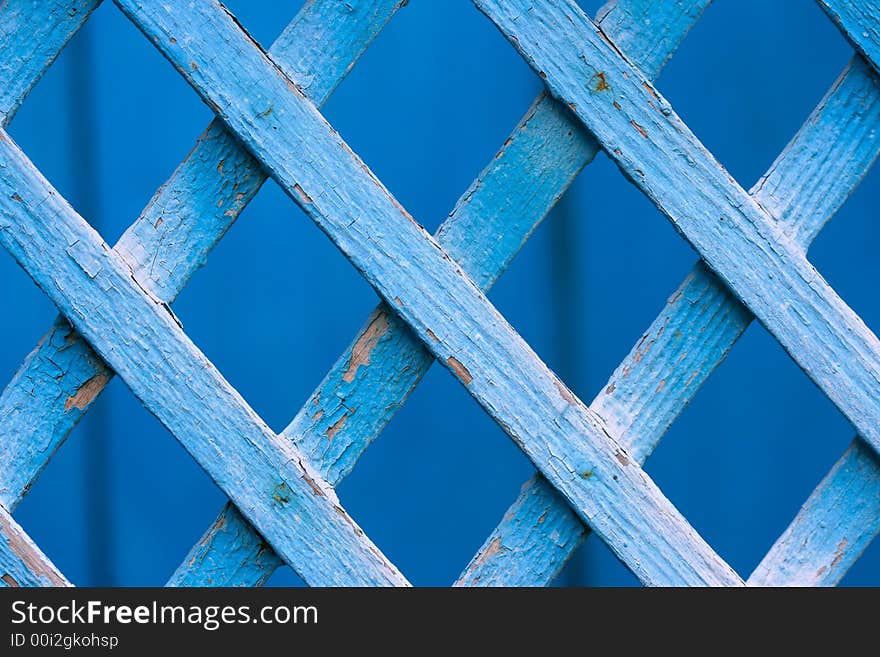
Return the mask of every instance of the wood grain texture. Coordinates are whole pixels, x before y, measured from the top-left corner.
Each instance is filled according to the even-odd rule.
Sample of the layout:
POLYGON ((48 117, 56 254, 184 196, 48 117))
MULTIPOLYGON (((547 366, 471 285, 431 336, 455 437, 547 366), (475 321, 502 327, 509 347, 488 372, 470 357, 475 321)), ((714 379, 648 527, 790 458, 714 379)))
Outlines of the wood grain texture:
POLYGON ((407 581, 362 532, 340 506, 332 489, 310 468, 296 448, 273 433, 188 338, 166 304, 139 286, 128 266, 48 183, 4 132, 0 136, 0 242, 108 364, 112 366, 142 403, 172 432, 209 475, 272 544, 274 548, 307 582, 317 585, 402 585, 407 581))
MULTIPOLYGON (((437 232, 437 241, 481 289, 488 291, 583 166, 591 162, 600 147, 566 107, 543 93, 539 95, 497 153, 461 197, 437 232)), ((298 444, 318 471, 334 486, 351 471, 355 463, 403 404, 435 359, 416 336, 382 304, 371 315, 283 434, 298 444)), ((262 584, 279 562, 271 553, 262 549, 263 540, 252 531, 248 550, 225 551, 231 535, 238 546, 249 531, 229 504, 172 575, 171 585, 218 585, 249 586, 262 584)), ((655 45, 662 42, 668 50, 678 46, 709 0, 670 4, 664 0, 624 0, 606 6, 602 13, 621 31, 617 39, 645 69, 657 72, 671 53, 655 45)), ((580 520, 568 527, 575 537, 583 532, 580 520)), ((549 500, 559 496, 546 486, 549 500)), ((553 545, 567 543, 561 534, 553 545)))
MULTIPOLYGON (((168 181, 160 188, 131 227, 121 237, 115 248, 128 264, 140 286, 170 305, 192 276, 205 262, 208 254, 259 189, 266 176, 258 164, 217 121, 212 123, 168 181)), ((51 458, 112 377, 113 373, 64 319, 59 317, 39 344, 26 359, 0 397, 0 503, 12 512, 51 458)), ((270 52, 277 64, 308 81, 308 89, 317 102, 323 103, 401 4, 401 0, 370 0, 348 8, 334 0, 314 0, 308 3, 280 36, 270 52)), ((13 16, 0 12, 0 32, 13 32, 5 21, 13 16)), ((35 80, 42 71, 42 60, 33 62, 30 74, 35 80)), ((51 14, 53 21, 68 14, 51 14)), ((50 34, 61 33, 57 27, 50 34)))
MULTIPOLYGON (((652 452, 665 432, 734 345, 751 320, 751 315, 699 261, 590 405, 607 422, 633 458, 641 462, 652 452)), ((861 58, 855 57, 779 157, 750 192, 779 222, 796 243, 805 249, 863 178, 880 153, 876 127, 880 119, 880 82, 861 58)), ((580 542, 581 523, 539 476, 520 495, 459 578, 458 585, 543 585, 551 582, 580 542), (539 531, 541 526, 551 526, 561 542, 539 531)), ((865 522, 870 513, 862 497, 830 492, 840 500, 840 521, 826 524, 827 517, 813 516, 811 509, 822 509, 822 503, 809 503, 796 523, 807 525, 817 536, 834 534, 835 549, 845 537, 843 557, 825 576, 842 575, 868 543, 852 537, 878 531, 875 524, 865 522)), ((786 540, 774 547, 773 563, 795 558, 806 564, 808 556, 797 554, 798 544, 786 540)), ((799 584, 798 580, 776 574, 776 583, 799 584)), ((815 570, 829 561, 817 552, 815 570)), ((834 490, 837 478, 830 478, 825 487, 834 490)), ((843 479, 840 485, 849 486, 852 481, 843 479)))
POLYGON ((70 584, 57 568, 37 547, 7 511, 0 505, 0 587, 39 586, 70 586, 70 584))
POLYGON ((5 127, 13 117, 24 99, 70 39, 102 0, 6 0, 0 6, 0 79, 3 83, 0 87, 0 125, 5 127))
POLYGON ((648 477, 607 434, 601 422, 547 368, 429 234, 410 217, 288 78, 268 59, 219 4, 166 2, 160 5, 129 0, 117 0, 117 4, 135 22, 287 192, 329 236, 442 363, 449 368, 620 557, 646 584, 742 584, 740 579, 693 530, 648 477))
POLYGON ((876 70, 880 70, 880 5, 872 0, 817 0, 819 4, 850 42, 871 64, 876 70))

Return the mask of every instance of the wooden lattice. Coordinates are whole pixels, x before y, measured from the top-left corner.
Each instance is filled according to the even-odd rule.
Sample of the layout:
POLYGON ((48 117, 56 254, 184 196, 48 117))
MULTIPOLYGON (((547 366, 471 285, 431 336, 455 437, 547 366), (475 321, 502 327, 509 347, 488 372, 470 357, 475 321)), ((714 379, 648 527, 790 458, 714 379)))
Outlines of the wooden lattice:
MULTIPOLYGON (((67 585, 67 580, 32 542, 11 515, 47 462, 115 373, 191 454, 231 500, 173 575, 171 585, 258 585, 286 562, 310 585, 405 585, 406 580, 341 507, 333 491, 437 359, 533 461, 538 471, 456 582, 462 585, 540 585, 548 583, 592 530, 645 585, 739 585, 745 582, 705 542, 640 467, 668 428, 755 316, 851 422, 859 434, 747 581, 752 584, 836 584, 880 528, 880 342, 807 261, 805 249, 860 181, 878 155, 880 115, 880 5, 869 0, 819 0, 858 53, 761 181, 748 193, 715 161, 651 83, 710 0, 617 0, 590 21, 572 0, 473 0, 528 61, 547 87, 433 237, 410 216, 333 130, 318 110, 401 4, 401 0, 311 0, 266 54, 215 0, 114 0, 192 86, 218 117, 113 249, 60 196, 4 131, 0 130, 0 241, 58 308, 61 315, 0 396, 0 573, 12 585, 67 585), (169 306, 267 177, 271 176, 344 253, 384 300, 285 430, 275 435, 184 333, 169 306), (589 407, 548 369, 484 296, 541 220, 600 149, 650 198, 702 257, 589 407)), ((0 116, 5 127, 37 80, 100 2, 96 0, 7 0, 0 7, 0 116)))

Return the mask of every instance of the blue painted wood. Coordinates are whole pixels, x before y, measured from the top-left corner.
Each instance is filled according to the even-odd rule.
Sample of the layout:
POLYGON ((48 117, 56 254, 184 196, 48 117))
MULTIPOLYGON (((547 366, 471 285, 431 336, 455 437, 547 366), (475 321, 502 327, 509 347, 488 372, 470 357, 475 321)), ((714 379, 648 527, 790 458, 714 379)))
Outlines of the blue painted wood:
POLYGON ((312 470, 294 446, 274 434, 188 338, 166 304, 138 285, 128 265, 59 195, 4 132, 0 134, 0 242, 144 404, 171 431, 226 494, 307 582, 317 585, 403 585, 407 581, 381 553, 340 506, 332 489, 312 470))
POLYGON ((42 553, 7 511, 0 505, 0 586, 10 587, 27 586, 71 586, 53 563, 42 553))
MULTIPOLYGON (((591 162, 600 147, 564 105, 541 93, 491 161, 463 195, 437 232, 437 241, 481 289, 488 291, 582 167, 591 162)), ((361 455, 401 407, 434 360, 418 338, 384 306, 380 304, 283 433, 297 444, 334 487, 349 473, 361 455)), ((171 577, 172 585, 260 585, 278 564, 262 546, 262 539, 252 531, 248 550, 240 549, 248 530, 232 506, 228 504, 171 577), (229 553, 227 546, 231 539, 238 548, 229 553)), ((605 20, 614 22, 605 28, 626 48, 630 57, 656 72, 671 53, 656 46, 660 43, 671 49, 676 47, 708 2, 704 1, 670 4, 662 0, 624 0, 604 9, 605 20), (644 39, 645 30, 653 36, 644 39)), ((563 535, 563 523, 554 529, 544 525, 549 536, 555 530, 553 545, 565 545, 584 531, 581 521, 575 521, 563 535)), ((554 500, 560 497, 548 486, 540 490, 554 500)))
POLYGON ((861 440, 856 439, 804 505, 793 522, 776 542, 749 579, 749 584, 759 586, 832 586, 837 584, 880 531, 880 460, 871 448, 861 440))
POLYGON ((227 502, 218 516, 201 538, 191 549, 165 585, 173 587, 238 586, 262 586, 283 562, 269 545, 231 502, 227 502))
MULTIPOLYGON (((114 247, 131 268, 139 285, 167 304, 172 302, 266 179, 261 167, 217 121, 210 125, 187 157, 114 247)), ((51 458, 112 377, 113 373, 62 317, 58 319, 40 343, 26 359, 0 397, 0 503, 12 512, 51 458)), ((369 0, 349 9, 334 0, 319 0, 308 3, 280 36, 270 52, 278 65, 302 75, 318 101, 323 103, 401 4, 401 0, 369 0)), ((17 14, 0 13, 0 33, 14 33, 22 18, 17 14)), ((29 79, 35 80, 52 58, 32 59, 29 79)), ((45 17, 47 21, 62 21, 67 14, 55 12, 45 17)), ((63 35, 61 27, 46 28, 50 35, 63 35)), ((68 33, 76 29, 80 23, 66 21, 68 33)), ((59 49, 65 41, 57 36, 55 42, 59 49)), ((12 73, 23 76, 27 71, 16 69, 12 73)))
POLYGON ((880 341, 824 280, 772 218, 729 175, 698 140, 644 76, 620 55, 592 21, 570 0, 474 0, 478 7, 486 13, 544 80, 553 95, 570 105, 622 171, 653 201, 726 284, 737 295, 873 447, 880 448, 880 341))
POLYGON ((880 70, 880 5, 870 0, 817 0, 819 4, 850 42, 871 64, 876 70, 880 70))
POLYGON ((694 531, 645 474, 607 434, 601 422, 545 366, 431 236, 407 214, 308 101, 218 4, 143 3, 132 0, 118 0, 117 4, 133 20, 301 207, 330 237, 428 347, 507 432, 621 558, 647 584, 741 584, 741 580, 694 531))
POLYGON ((5 127, 13 117, 24 99, 64 46, 82 25, 101 0, 16 0, 5 0, 0 7, 0 78, 5 83, 0 86, 0 125, 5 127))
MULTIPOLYGON (((813 494, 792 525, 780 539, 750 579, 751 584, 789 584, 793 583, 832 584, 839 580, 880 528, 880 472, 876 455, 858 439, 813 494)), ((857 80, 858 76, 848 74, 823 104, 810 120, 821 125, 824 118, 835 115, 829 109, 834 101, 839 103, 839 133, 848 137, 851 147, 848 152, 844 144, 832 140, 831 157, 819 162, 827 145, 817 138, 821 131, 813 131, 814 142, 800 137, 809 132, 806 126, 770 171, 751 192, 770 212, 793 242, 807 246, 830 215, 843 200, 866 169, 855 165, 877 155, 872 128, 864 131, 865 122, 855 121, 856 130, 848 130, 851 124, 846 123, 849 99, 838 90, 847 89, 852 93, 853 85, 847 85, 846 80, 857 80), (804 163, 813 173, 824 166, 825 177, 843 167, 842 183, 801 190, 802 194, 795 194, 797 183, 803 182, 804 170, 795 166, 804 163)), ((531 511, 520 518, 508 514, 505 520, 536 520, 531 524, 521 524, 517 531, 533 543, 555 541, 558 554, 567 555, 584 535, 581 521, 567 510, 571 523, 552 524, 554 517, 546 513, 548 507, 567 509, 567 502, 539 476, 528 484, 521 495, 523 507, 531 505, 531 511), (568 541, 558 530, 573 529, 568 541)), ((663 328, 671 335, 669 322, 678 319, 681 313, 674 311, 665 316, 663 327, 656 326, 659 331, 649 331, 630 356, 629 365, 625 362, 593 405, 592 410, 599 411, 599 399, 609 400, 616 395, 620 402, 629 383, 630 393, 651 389, 654 397, 665 398, 661 393, 669 382, 648 368, 639 371, 638 363, 651 361, 651 354, 664 351, 663 328)), ((7 535, 17 537, 18 553, 10 548, 14 541, 7 540, 5 546, 0 544, 0 563, 18 561, 22 582, 47 583, 35 574, 41 569, 55 569, 39 552, 4 510, 0 507, 0 543, 7 535)), ((281 563, 266 543, 253 542, 258 536, 231 505, 220 519, 232 513, 236 518, 236 527, 245 531, 241 535, 226 529, 226 549, 236 556, 228 562, 244 565, 260 563, 266 553, 271 555, 271 564, 281 563)), ((727 297, 719 302, 723 312, 728 304, 737 307, 743 314, 742 331, 750 320, 750 314, 734 300, 716 278, 698 265, 693 278, 704 278, 705 290, 691 297, 684 293, 677 295, 694 306, 703 304, 703 294, 713 294, 719 290, 727 297)), ((517 553, 507 543, 490 538, 480 556, 497 572, 502 560, 517 553)), ((507 584, 520 577, 533 583, 542 577, 540 557, 536 563, 511 556, 507 566, 528 566, 525 570, 507 576, 507 584)), ((625 418, 631 426, 614 428, 632 432, 641 423, 658 425, 658 420, 652 418, 652 413, 661 418, 667 415, 661 409, 645 403, 636 418, 625 418)), ((384 318, 375 315, 361 335, 371 339, 376 336, 376 322, 382 328, 385 321, 398 323, 400 328, 392 327, 388 333, 407 332, 405 326, 390 313, 384 318)), ((634 436, 632 456, 641 462, 654 445, 640 439, 642 434, 634 436)), ((711 357, 707 357, 709 369, 677 386, 687 391, 696 380, 693 390, 711 371, 711 357)), ((360 372, 370 367, 377 348, 366 350, 367 362, 358 362, 352 377, 357 378, 360 372)), ((92 388, 100 389, 105 381, 84 382, 82 394, 88 399, 92 388)), ((874 95, 868 94, 860 99, 869 113, 874 111, 874 95)), ((245 579, 267 575, 264 569, 261 574, 247 573, 233 574, 232 578, 245 579)), ((722 350, 718 362, 726 352, 724 340, 715 336, 710 339, 722 350)), ((631 5, 645 7, 644 20, 652 16, 647 10, 650 2, 633 1, 631 5)), ((602 30, 620 45, 610 22, 602 30)), ((487 269, 485 273, 489 280, 485 283, 476 276, 482 287, 490 285, 496 275, 487 269)), ((620 410, 615 402, 610 402, 606 411, 611 417, 620 410)), ((639 410, 638 400, 623 404, 623 410, 639 410)), ((493 576, 499 581, 505 581, 491 572, 486 580, 476 578, 476 583, 490 583, 493 576)), ((345 367, 350 367, 360 352, 354 348, 345 367)), ((876 87, 876 81, 869 75, 863 75, 861 81, 876 87)), ((328 458, 323 464, 345 463, 344 459, 328 458)), ((613 15, 619 6, 603 10, 605 17, 613 15)), ((340 429, 354 422, 343 415, 340 429)), ((215 565, 204 567, 207 572, 218 570, 215 565)), ((322 441, 325 445, 333 442, 324 434, 322 441)), ((550 106, 558 105, 554 100, 543 99, 550 106)), ((472 573, 479 573, 485 570, 481 564, 472 573)), ((865 68, 857 59, 854 69, 865 68)), ((671 376, 682 376, 682 371, 672 371, 671 376)), ((384 334, 379 330, 378 341, 384 340, 384 334)), ((509 205, 512 210, 516 203, 515 197, 509 205)), ((705 307, 712 307, 715 302, 710 300, 705 307)), ((669 307, 677 305, 674 296, 669 307)), ((355 459, 350 459, 348 469, 353 465, 355 459)), ((711 328, 712 319, 703 329, 711 328)), ((588 133, 584 132, 588 140, 594 144, 588 133)), ((677 413, 673 402, 671 414, 677 413)), ((823 129, 830 130, 834 125, 828 125, 823 129)), ((432 361, 428 356, 425 367, 432 361)), ((196 572, 202 567, 194 564, 196 572)), ((3 16, 0 12, 0 31, 3 16)), ((696 341, 697 350, 702 344, 696 341)), ((211 557, 215 553, 201 555, 211 557)))
MULTIPOLYGON (((750 314, 701 263, 697 263, 661 312, 602 389, 590 407, 606 421, 635 460, 643 461, 654 450, 661 437, 732 347, 752 319, 750 314)), ((880 119, 880 82, 861 58, 856 58, 829 91, 791 142, 750 192, 773 216, 796 243, 805 249, 862 179, 880 152, 876 127, 880 119)), ((525 488, 460 577, 458 584, 503 585, 532 585, 549 583, 578 544, 579 523, 572 512, 559 504, 549 485, 540 478, 525 488), (551 525, 558 536, 570 537, 560 545, 537 530, 542 525, 551 525)), ((817 533, 839 532, 835 547, 843 537, 876 531, 860 498, 852 498, 852 509, 842 505, 840 522, 823 525, 823 518, 798 520, 817 533)), ((828 570, 841 576, 867 543, 849 538, 845 559, 838 561, 839 568, 828 570)), ((783 561, 785 549, 796 549, 793 543, 783 543, 774 559, 783 561)))

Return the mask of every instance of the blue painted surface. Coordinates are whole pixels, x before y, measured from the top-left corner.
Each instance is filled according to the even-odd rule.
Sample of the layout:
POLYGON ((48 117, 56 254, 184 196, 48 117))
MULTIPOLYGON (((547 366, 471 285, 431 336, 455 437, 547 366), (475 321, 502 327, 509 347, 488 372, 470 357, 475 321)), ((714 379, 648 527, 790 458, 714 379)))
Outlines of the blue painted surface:
MULTIPOLYGON (((327 106, 326 115, 408 209, 432 230, 495 151, 540 87, 510 47, 473 8, 449 3, 409 3, 327 106), (454 49, 443 38, 454 27, 461 31, 454 49)), ((761 329, 754 326, 674 428, 646 469, 705 537, 741 574, 751 571, 852 437, 851 429, 761 329)), ((339 354, 376 300, 368 286, 308 222, 270 183, 174 305, 188 333, 275 430, 281 429, 339 354), (316 300, 321 326, 301 321, 300 307, 316 300)), ((345 506, 414 583, 451 582, 497 522, 531 469, 445 371, 436 368, 339 490, 345 506), (479 466, 479 481, 464 475, 479 466)), ((755 1, 712 6, 657 85, 681 115, 746 188, 763 172, 846 63, 851 53, 823 13, 812 6, 774 9, 755 1), (781 78, 771 74, 768 60, 789 72, 781 78), (748 20, 759 8, 765 21, 748 20)), ((586 347, 578 395, 590 399, 643 331, 691 265, 694 255, 608 162, 599 161, 575 184, 569 210, 577 215, 578 270, 591 301, 574 312, 586 347)), ((100 65, 95 74, 101 166, 98 188, 105 238, 115 240, 177 163, 211 116, 190 90, 111 5, 99 9, 94 30, 100 65), (124 59, 107 55, 120 47, 132 54, 124 59)), ((117 583, 162 583, 213 517, 223 500, 185 454, 117 381, 99 403, 108 415, 113 483, 109 502, 117 583), (163 469, 160 483, 149 474, 157 463, 163 469)), ((84 507, 80 472, 85 444, 96 428, 86 418, 15 515, 72 582, 93 583, 79 529, 93 510, 84 507)), ((810 258, 873 329, 880 325, 871 255, 879 245, 869 210, 879 192, 873 174, 817 242, 810 258)), ((491 299, 551 366, 561 367, 551 315, 550 240, 543 228, 496 287, 491 299)), ((76 204, 70 179, 77 160, 66 148, 64 55, 9 129, 56 186, 76 204)), ((0 273, 18 316, 4 325, 0 375, 8 379, 55 312, 4 254, 0 273)), ((294 10, 271 3, 229 3, 261 42, 268 45, 294 10)), ((593 546, 585 567, 591 582, 631 581, 593 546)), ((876 583, 880 570, 875 547, 846 581, 876 583)))

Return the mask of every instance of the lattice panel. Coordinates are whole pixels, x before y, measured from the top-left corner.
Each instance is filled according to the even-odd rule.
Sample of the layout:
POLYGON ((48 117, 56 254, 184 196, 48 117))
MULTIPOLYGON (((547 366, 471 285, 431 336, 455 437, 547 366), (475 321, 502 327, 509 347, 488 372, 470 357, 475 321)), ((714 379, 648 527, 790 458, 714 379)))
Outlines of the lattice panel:
MULTIPOLYGON (((807 247, 860 181, 878 155, 880 9, 872 2, 819 0, 858 54, 756 187, 747 192, 720 166, 651 83, 710 0, 621 0, 608 4, 592 22, 571 0, 473 0, 523 56, 547 87, 433 237, 411 217, 324 119, 319 108, 398 9, 401 0, 311 0, 265 54, 217 2, 115 0, 119 7, 217 114, 195 147, 112 249, 60 196, 5 132, 0 132, 0 241, 62 313, 0 396, 0 570, 7 585, 68 584, 11 515, 58 447, 116 373, 205 470, 230 501, 168 582, 172 585, 260 585, 284 562, 311 585, 406 585, 407 581, 341 506, 334 491, 437 359, 532 460, 538 471, 461 574, 458 585, 541 585, 549 583, 588 533, 594 533, 646 585, 740 585, 745 583, 695 531, 640 466, 753 319, 757 318, 849 420, 859 434, 748 580, 748 584, 836 584, 880 529, 880 342, 805 258, 807 247), (272 177, 340 249, 383 299, 286 429, 274 434, 184 332, 169 306, 267 177, 272 177), (518 335, 484 296, 541 221, 601 148, 702 256, 653 323, 589 406, 577 398, 518 335)), ((99 3, 95 0, 8 0, 0 11, 0 113, 5 127, 37 80, 99 3)))

